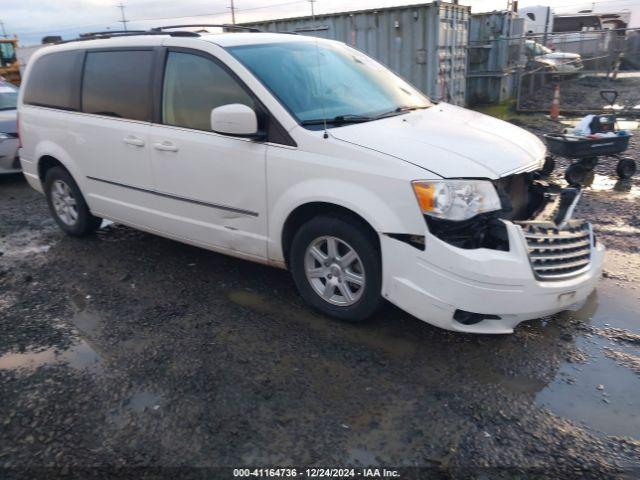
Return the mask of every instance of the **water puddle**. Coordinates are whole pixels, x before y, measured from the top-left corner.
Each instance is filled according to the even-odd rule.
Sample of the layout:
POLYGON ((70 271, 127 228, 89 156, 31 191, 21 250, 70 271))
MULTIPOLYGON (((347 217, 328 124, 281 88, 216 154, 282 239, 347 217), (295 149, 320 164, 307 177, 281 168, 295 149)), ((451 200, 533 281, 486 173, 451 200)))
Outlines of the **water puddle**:
POLYGON ((68 349, 62 351, 52 347, 46 350, 34 351, 29 351, 17 353, 6 353, 0 357, 0 369, 33 371, 42 366, 51 365, 65 364, 77 370, 84 370, 95 371, 101 369, 101 360, 99 355, 86 341, 81 341, 68 349))
POLYGON ((584 187, 588 190, 599 192, 611 192, 611 191, 628 194, 627 198, 631 197, 631 199, 640 198, 640 186, 634 184, 633 179, 620 179, 616 177, 612 177, 598 174, 596 174, 587 177, 584 187))
POLYGON ((582 320, 592 327, 576 338, 575 345, 585 356, 584 362, 566 362, 561 365, 553 381, 536 395, 536 403, 558 415, 583 424, 605 435, 640 437, 640 341, 640 303, 632 291, 621 289, 611 282, 602 281, 598 290, 591 295, 581 311, 562 314, 582 320))
POLYGON ((108 416, 109 422, 119 429, 125 428, 128 425, 135 422, 136 415, 147 412, 159 412, 163 405, 162 396, 158 394, 148 391, 140 391, 132 394, 121 406, 122 407, 112 410, 108 416))
POLYGON ((374 466, 379 465, 380 462, 376 459, 376 455, 371 451, 364 448, 352 448, 347 451, 347 462, 349 465, 368 466, 374 466))
POLYGON ((134 394, 130 397, 126 405, 127 408, 132 411, 137 413, 141 413, 148 410, 153 410, 157 411, 161 406, 161 396, 151 392, 142 391, 134 394))

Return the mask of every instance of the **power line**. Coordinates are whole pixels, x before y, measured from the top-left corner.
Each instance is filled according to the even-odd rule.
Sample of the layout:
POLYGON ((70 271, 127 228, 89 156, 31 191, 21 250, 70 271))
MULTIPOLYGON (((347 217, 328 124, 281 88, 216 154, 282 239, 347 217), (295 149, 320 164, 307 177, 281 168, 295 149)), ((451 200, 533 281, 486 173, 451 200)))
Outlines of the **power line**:
MULTIPOLYGON (((157 17, 153 17, 125 19, 126 23, 137 22, 166 20, 201 17, 210 17, 228 15, 228 9, 225 11, 219 11, 186 15, 157 17)), ((22 31, 21 35, 32 35, 52 33, 58 33, 68 31, 78 30, 86 28, 103 27, 105 23, 98 23, 94 24, 77 25, 75 26, 69 25, 58 28, 52 28, 44 30, 36 30, 22 31)), ((306 0, 296 0, 268 5, 246 8, 235 8, 235 12, 246 12, 292 5, 308 2, 306 0)), ((123 23, 120 20, 112 23, 123 23)), ((120 9, 120 4, 116 6, 120 9)))
POLYGON ((633 6, 640 5, 640 2, 636 0, 597 0, 593 2, 587 1, 567 4, 553 5, 552 8, 554 9, 566 7, 578 6, 582 6, 587 5, 590 3, 592 4, 592 8, 601 4, 608 3, 616 3, 618 4, 623 2, 634 1, 629 5, 624 6, 633 6))
MULTIPOLYGON (((139 21, 167 20, 174 19, 198 17, 217 16, 229 14, 227 11, 219 11, 215 12, 211 12, 194 14, 177 16, 156 17, 140 18, 135 18, 131 21, 141 22, 139 21)), ((287 2, 248 8, 234 8, 235 12, 245 12, 278 7, 283 6, 287 6, 295 4, 305 3, 309 0, 296 0, 287 2)))
MULTIPOLYGON (((217 12, 211 12, 199 14, 195 14, 179 16, 156 17, 140 18, 134 19, 130 21, 138 22, 147 21, 166 20, 186 18, 215 16, 226 15, 228 14, 228 11, 221 11, 217 12)), ((238 11, 238 9, 235 10, 238 11)))

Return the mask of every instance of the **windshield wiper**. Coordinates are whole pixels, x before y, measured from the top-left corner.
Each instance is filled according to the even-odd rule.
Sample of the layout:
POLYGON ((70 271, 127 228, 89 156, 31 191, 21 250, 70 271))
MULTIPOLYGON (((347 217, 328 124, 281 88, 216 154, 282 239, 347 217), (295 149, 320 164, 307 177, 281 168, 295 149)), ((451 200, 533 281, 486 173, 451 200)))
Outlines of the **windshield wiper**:
MULTIPOLYGON (((352 114, 340 115, 330 119, 326 119, 327 125, 340 125, 354 123, 362 123, 389 117, 398 115, 410 111, 429 108, 429 106, 402 106, 390 111, 374 116, 368 116, 352 114)), ((303 126, 314 125, 322 125, 326 122, 324 119, 312 119, 300 122, 303 126)))
MULTIPOLYGON (((340 125, 354 123, 361 123, 371 121, 376 119, 378 117, 373 117, 351 114, 344 115, 340 115, 330 119, 326 119, 327 124, 334 125, 340 125)), ((303 126, 312 125, 323 125, 325 121, 324 119, 312 119, 300 122, 303 126)))
POLYGON ((402 114, 411 111, 422 109, 426 109, 431 106, 419 106, 415 105, 413 106, 402 106, 390 111, 377 115, 374 119, 378 119, 390 117, 402 114))

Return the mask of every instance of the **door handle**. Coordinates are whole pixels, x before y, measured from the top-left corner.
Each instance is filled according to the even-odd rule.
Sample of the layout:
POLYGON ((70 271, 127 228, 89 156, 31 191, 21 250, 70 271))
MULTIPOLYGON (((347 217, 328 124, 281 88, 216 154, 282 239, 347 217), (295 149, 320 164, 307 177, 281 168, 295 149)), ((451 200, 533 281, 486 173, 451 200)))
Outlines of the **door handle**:
POLYGON ((126 144, 139 147, 143 147, 145 145, 145 141, 141 138, 136 136, 131 135, 124 137, 123 142, 126 144))
POLYGON ((176 152, 178 151, 178 147, 172 142, 168 141, 164 141, 162 142, 158 142, 153 144, 154 148, 159 151, 176 152))

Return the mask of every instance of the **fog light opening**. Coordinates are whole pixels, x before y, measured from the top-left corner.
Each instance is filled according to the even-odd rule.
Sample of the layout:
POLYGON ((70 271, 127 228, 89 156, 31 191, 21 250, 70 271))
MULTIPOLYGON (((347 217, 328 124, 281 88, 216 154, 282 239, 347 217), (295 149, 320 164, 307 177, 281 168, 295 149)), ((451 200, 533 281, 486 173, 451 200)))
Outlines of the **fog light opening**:
POLYGON ((485 320, 499 320, 502 318, 500 316, 492 314, 485 314, 470 312, 458 309, 454 312, 453 319, 462 324, 467 326, 474 325, 481 322, 485 320))

